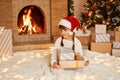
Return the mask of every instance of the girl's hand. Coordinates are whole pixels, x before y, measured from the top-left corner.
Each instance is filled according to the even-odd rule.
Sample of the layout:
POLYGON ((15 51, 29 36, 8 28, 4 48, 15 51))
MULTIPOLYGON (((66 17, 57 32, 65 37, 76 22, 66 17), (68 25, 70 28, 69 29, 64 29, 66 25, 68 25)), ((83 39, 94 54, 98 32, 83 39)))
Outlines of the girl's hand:
POLYGON ((57 62, 54 62, 53 64, 53 68, 60 69, 61 69, 61 65, 58 65, 57 62))
POLYGON ((85 66, 89 65, 89 60, 88 60, 86 61, 85 62, 85 66))

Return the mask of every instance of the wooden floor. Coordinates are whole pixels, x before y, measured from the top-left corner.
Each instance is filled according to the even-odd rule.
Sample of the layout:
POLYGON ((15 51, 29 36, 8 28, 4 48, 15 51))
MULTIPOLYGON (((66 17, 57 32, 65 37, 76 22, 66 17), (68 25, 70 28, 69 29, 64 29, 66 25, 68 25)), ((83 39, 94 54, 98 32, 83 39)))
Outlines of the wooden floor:
POLYGON ((13 51, 15 52, 16 51, 20 51, 33 50, 46 49, 48 49, 54 45, 54 43, 50 42, 33 42, 35 43, 29 42, 31 43, 17 43, 13 45, 13 51))

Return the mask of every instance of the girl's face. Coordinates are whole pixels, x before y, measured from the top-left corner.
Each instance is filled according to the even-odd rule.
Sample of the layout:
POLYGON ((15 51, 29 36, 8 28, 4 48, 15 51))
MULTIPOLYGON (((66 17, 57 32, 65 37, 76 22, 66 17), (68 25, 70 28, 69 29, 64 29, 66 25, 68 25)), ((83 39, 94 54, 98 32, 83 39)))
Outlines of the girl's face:
POLYGON ((70 29, 66 28, 62 29, 60 29, 61 34, 64 39, 70 39, 70 34, 69 36, 70 29))

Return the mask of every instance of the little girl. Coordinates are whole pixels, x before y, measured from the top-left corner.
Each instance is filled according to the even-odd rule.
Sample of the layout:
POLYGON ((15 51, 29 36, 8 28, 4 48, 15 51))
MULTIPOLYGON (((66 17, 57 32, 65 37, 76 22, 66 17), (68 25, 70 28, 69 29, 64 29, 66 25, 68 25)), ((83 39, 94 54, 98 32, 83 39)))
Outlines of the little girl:
MULTIPOLYGON (((82 50, 82 46, 80 41, 75 37, 75 32, 78 26, 79 28, 80 24, 79 21, 75 18, 71 16, 67 16, 69 17, 66 17, 60 20, 60 21, 58 25, 59 25, 59 28, 61 32, 61 37, 58 38, 55 43, 54 47, 58 49, 56 51, 55 49, 51 57, 51 65, 54 70, 59 69, 61 69, 61 65, 57 62, 59 61, 57 61, 60 56, 57 55, 57 52, 61 53, 60 54, 64 53, 68 55, 69 55, 73 56, 71 54, 75 55, 73 54, 75 53, 79 53, 79 55, 83 56, 82 50)), ((74 60, 74 56, 73 58, 69 58, 72 60, 74 60)), ((66 60, 65 57, 64 60, 66 60)), ((89 63, 85 64, 86 65, 89 63)))

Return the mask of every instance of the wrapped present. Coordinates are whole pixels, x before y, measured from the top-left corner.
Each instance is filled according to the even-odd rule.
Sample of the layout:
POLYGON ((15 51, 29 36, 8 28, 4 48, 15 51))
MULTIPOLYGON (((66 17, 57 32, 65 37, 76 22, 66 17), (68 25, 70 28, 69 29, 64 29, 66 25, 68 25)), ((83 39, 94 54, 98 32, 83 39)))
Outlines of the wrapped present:
POLYGON ((120 27, 116 27, 115 30, 116 31, 120 31, 120 27))
POLYGON ((84 58, 81 54, 77 52, 78 53, 73 53, 75 52, 71 49, 73 48, 67 47, 62 47, 62 49, 61 50, 57 50, 57 63, 61 65, 62 68, 67 68, 65 69, 74 68, 79 68, 84 67, 85 63, 85 59, 84 58))
POLYGON ((118 28, 119 27, 117 27, 114 32, 115 32, 115 36, 114 34, 115 38, 115 41, 120 41, 120 32, 118 28))
POLYGON ((95 37, 95 42, 110 42, 110 34, 99 33, 101 34, 96 34, 95 37))
POLYGON ((73 60, 75 61, 61 61, 59 62, 62 68, 67 68, 65 69, 74 68, 81 68, 85 66, 85 61, 83 60, 84 61, 80 60, 81 61, 77 60, 73 60))
POLYGON ((59 63, 63 69, 64 68, 68 69, 71 68, 81 68, 85 66, 85 59, 82 57, 84 56, 82 56, 78 53, 76 53, 75 56, 74 60, 60 60, 59 63))
POLYGON ((112 55, 118 57, 120 57, 120 49, 112 49, 112 55))
POLYGON ((116 49, 120 49, 120 42, 114 41, 113 42, 113 48, 116 49))
POLYGON ((3 57, 7 57, 12 55, 13 53, 12 40, 12 30, 10 29, 5 29, 1 35, 0 36, 0 56, 3 57))
POLYGON ((102 53, 107 53, 111 54, 112 45, 111 42, 103 42, 99 43, 95 42, 91 42, 91 46, 90 47, 91 51, 94 51, 102 53))
POLYGON ((106 25, 102 24, 96 24, 95 27, 95 33, 106 33, 106 25))
POLYGON ((78 36, 76 37, 80 40, 81 44, 85 45, 89 45, 90 43, 90 37, 92 36, 78 36))

